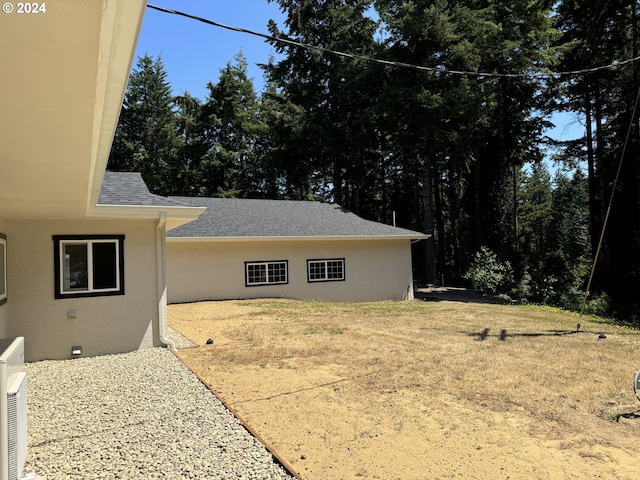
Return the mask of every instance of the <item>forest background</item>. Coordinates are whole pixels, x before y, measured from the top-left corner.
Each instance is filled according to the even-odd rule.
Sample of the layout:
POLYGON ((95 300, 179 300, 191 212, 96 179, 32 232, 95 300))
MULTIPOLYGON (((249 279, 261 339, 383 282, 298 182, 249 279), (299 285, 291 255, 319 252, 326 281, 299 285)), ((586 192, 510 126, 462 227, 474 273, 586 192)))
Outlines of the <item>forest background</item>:
POLYGON ((539 302, 579 311, 588 286, 587 311, 638 324, 640 280, 640 153, 638 116, 635 111, 640 87, 638 1, 457 0, 272 0, 284 14, 282 25, 269 21, 268 29, 276 56, 261 66, 266 79, 259 93, 247 73, 248 65, 241 52, 222 69, 218 79, 207 84, 208 96, 202 100, 185 92, 174 96, 161 57, 141 56, 132 72, 107 169, 139 172, 156 194, 333 201, 365 218, 433 234, 432 239, 414 245, 414 277, 422 284, 471 285, 521 301, 539 302), (585 135, 569 142, 554 141, 545 135, 553 113, 573 112, 585 119, 585 135))

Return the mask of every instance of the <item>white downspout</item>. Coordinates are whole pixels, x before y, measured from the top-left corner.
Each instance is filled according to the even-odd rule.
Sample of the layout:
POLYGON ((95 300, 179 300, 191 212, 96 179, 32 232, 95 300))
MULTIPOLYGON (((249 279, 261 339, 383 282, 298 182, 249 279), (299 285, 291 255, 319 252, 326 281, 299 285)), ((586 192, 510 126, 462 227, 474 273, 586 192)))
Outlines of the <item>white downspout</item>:
POLYGON ((167 337, 167 300, 166 277, 166 258, 165 254, 166 236, 166 212, 160 212, 159 220, 156 229, 156 249, 157 275, 159 327, 159 337, 160 341, 169 347, 173 351, 177 351, 176 344, 167 337))

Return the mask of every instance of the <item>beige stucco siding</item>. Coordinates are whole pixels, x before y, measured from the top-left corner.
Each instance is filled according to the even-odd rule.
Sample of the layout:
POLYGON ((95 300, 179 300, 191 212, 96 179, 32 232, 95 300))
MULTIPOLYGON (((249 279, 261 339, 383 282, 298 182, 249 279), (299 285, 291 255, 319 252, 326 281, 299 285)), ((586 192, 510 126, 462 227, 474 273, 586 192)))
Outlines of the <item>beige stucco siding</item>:
MULTIPOLYGON (((6 302, 4 305, 0 305, 0 338, 4 338, 8 337, 8 305, 6 302)), ((6 224, 5 220, 0 216, 0 233, 7 235, 6 224)), ((7 239, 7 248, 9 248, 9 239, 7 239)), ((9 285, 7 283, 7 289, 10 289, 9 285)), ((7 302, 9 297, 7 295, 7 302)))
POLYGON ((355 240, 297 241, 167 242, 167 282, 169 303, 175 303, 208 300, 277 297, 297 299, 315 299, 327 301, 350 301, 399 300, 413 296, 410 240, 355 240), (245 285, 245 262, 276 261, 288 260, 288 284, 249 287, 245 285), (345 281, 319 282, 309 283, 307 279, 307 259, 345 258, 345 281))
POLYGON ((158 293, 156 251, 156 220, 118 220, 36 221, 7 220, 6 224, 11 247, 11 254, 8 259, 8 278, 11 290, 8 305, 8 335, 25 337, 25 356, 28 361, 44 359, 62 359, 71 357, 71 346, 79 345, 83 346, 83 357, 128 351, 160 344, 158 337, 158 293), (54 299, 54 247, 52 235, 103 234, 124 235, 124 267, 125 295, 99 297, 54 299), (71 318, 69 313, 74 310, 78 318, 71 318))

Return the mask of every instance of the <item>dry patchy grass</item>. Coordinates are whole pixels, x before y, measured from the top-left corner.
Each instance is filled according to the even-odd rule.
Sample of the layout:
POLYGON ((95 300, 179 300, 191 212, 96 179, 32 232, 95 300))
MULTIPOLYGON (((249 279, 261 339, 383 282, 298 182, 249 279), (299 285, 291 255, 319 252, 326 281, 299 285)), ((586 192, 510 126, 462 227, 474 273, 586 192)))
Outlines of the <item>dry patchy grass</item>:
MULTIPOLYGON (((596 463, 606 457, 620 464, 622 457, 585 448, 594 443, 616 447, 617 437, 640 440, 638 405, 631 388, 632 372, 640 367, 638 331, 547 308, 455 302, 384 302, 349 304, 264 300, 175 305, 169 306, 170 324, 200 347, 180 351, 180 357, 211 385, 257 422, 256 415, 266 416, 264 402, 252 412, 250 405, 274 398, 273 409, 294 408, 285 401, 322 402, 343 405, 350 415, 378 415, 367 428, 356 435, 369 434, 385 412, 384 404, 404 413, 388 423, 404 436, 409 435, 413 415, 462 409, 460 414, 472 419, 474 411, 485 418, 479 428, 492 429, 507 417, 518 416, 523 434, 557 442, 554 448, 578 447, 578 459, 594 455, 596 463), (614 428, 605 438, 584 436, 585 428, 595 425, 602 431, 604 424, 614 428), (317 397, 290 395, 314 388, 332 389, 331 394, 317 397), (214 338, 214 345, 205 345, 206 338, 214 338)), ((349 475, 387 479, 378 470, 363 472, 355 456, 349 475)), ((301 472, 312 478, 349 478, 329 475, 318 464, 301 472)), ((286 450, 285 441, 267 431, 263 435, 286 450)), ((438 426, 453 433, 445 419, 437 418, 438 426)), ((528 469, 512 471, 536 478, 528 469)), ((422 478, 418 473, 397 478, 422 478)), ((495 474, 489 465, 484 473, 495 474)), ((433 468, 437 468, 426 463, 419 468, 433 468)), ((502 439, 507 449, 510 441, 502 439)))
POLYGON ((630 388, 630 374, 639 367, 640 336, 636 330, 591 321, 549 308, 468 304, 439 304, 423 302, 388 302, 357 304, 334 304, 318 302, 273 301, 222 302, 214 318, 198 316, 178 319, 179 311, 190 306, 171 306, 172 323, 181 331, 186 323, 195 323, 202 336, 191 339, 198 344, 204 344, 203 338, 215 337, 216 348, 210 348, 219 367, 238 365, 285 365, 291 359, 306 359, 316 365, 340 365, 345 375, 362 388, 382 391, 424 387, 433 393, 452 393, 469 401, 495 405, 496 409, 504 408, 505 403, 523 407, 538 415, 560 417, 563 408, 577 409, 609 419, 616 419, 624 407, 633 408, 636 401, 630 388), (606 339, 598 338, 601 331, 607 335, 606 339), (233 325, 226 325, 229 318, 234 318, 233 325), (580 331, 576 331, 577 322, 582 323, 580 331))

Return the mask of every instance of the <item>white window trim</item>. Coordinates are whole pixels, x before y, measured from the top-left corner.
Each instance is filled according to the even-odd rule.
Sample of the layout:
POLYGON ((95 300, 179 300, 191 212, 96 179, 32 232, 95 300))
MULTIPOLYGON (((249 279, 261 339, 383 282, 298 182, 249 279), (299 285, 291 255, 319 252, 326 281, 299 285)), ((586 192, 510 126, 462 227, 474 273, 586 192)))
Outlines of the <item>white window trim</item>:
POLYGON ((55 243, 57 259, 55 267, 56 272, 55 295, 57 299, 65 298, 90 297, 109 295, 124 295, 123 254, 122 248, 124 239, 124 235, 89 235, 85 236, 75 235, 54 235, 53 239, 55 243), (87 245, 87 288, 82 290, 78 289, 65 290, 64 286, 65 274, 65 247, 69 245, 87 245), (93 284, 94 280, 93 275, 93 245, 98 243, 103 244, 107 243, 115 245, 115 250, 116 286, 108 288, 94 288, 93 284))
POLYGON ((307 259, 307 278, 309 283, 321 282, 344 281, 346 277, 345 272, 345 258, 332 258, 330 259, 307 259), (328 278, 328 262, 340 262, 342 266, 342 276, 338 278, 328 278), (311 268, 312 264, 324 264, 324 277, 320 278, 312 278, 311 268))
POLYGON ((280 260, 276 261, 261 261, 245 262, 245 286, 248 287, 270 285, 288 284, 288 260, 280 260), (249 282, 249 266, 257 266, 259 265, 264 265, 267 271, 266 280, 265 282, 249 282), (285 275, 285 279, 281 281, 270 281, 269 276, 269 265, 279 265, 284 264, 285 275))
POLYGON ((2 245, 2 258, 0 259, 2 262, 2 272, 0 272, 0 282, 2 282, 2 293, 0 293, 0 305, 6 304, 7 300, 7 291, 8 287, 7 272, 7 242, 6 235, 0 233, 0 245, 2 245))

